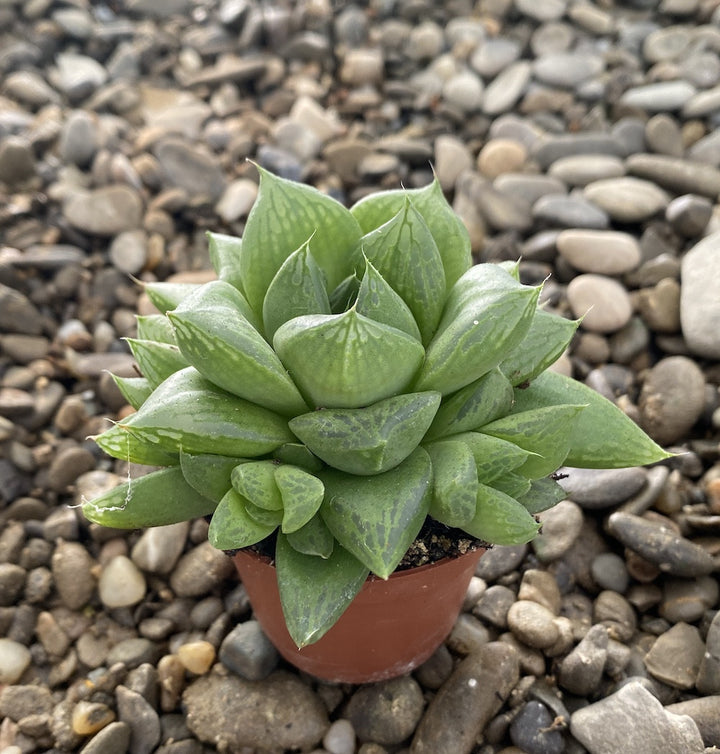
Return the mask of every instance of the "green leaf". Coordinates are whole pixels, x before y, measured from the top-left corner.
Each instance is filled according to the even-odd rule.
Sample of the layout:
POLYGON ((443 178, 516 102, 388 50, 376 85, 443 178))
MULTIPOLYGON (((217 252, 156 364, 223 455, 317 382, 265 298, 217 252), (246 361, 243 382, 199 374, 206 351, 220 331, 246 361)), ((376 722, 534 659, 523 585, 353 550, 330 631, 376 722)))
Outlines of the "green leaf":
POLYGON ((206 378, 223 389, 260 406, 285 415, 290 415, 306 411, 307 406, 276 354, 243 313, 248 308, 241 294, 227 282, 215 281, 203 286, 185 300, 175 311, 168 314, 174 326, 180 350, 190 363, 206 378))
POLYGON ((286 259, 270 283, 263 304, 262 313, 265 335, 270 341, 278 328, 287 321, 296 317, 311 314, 329 314, 331 310, 323 271, 316 262, 310 251, 311 238, 286 259))
POLYGON ((257 199, 248 217, 243 236, 243 252, 240 258, 243 291, 254 311, 260 314, 267 288, 284 261, 313 235, 313 256, 325 273, 329 289, 333 289, 354 270, 353 250, 362 233, 356 220, 343 205, 312 187, 280 178, 259 167, 260 183, 257 199))
POLYGON ((656 462, 672 456, 653 441, 620 409, 598 393, 580 382, 556 373, 548 371, 536 378, 527 389, 516 390, 513 412, 521 412, 533 408, 571 403, 585 404, 585 408, 573 426, 570 439, 570 450, 564 463, 569 466, 589 468, 617 468, 638 466, 656 462))
POLYGON ((119 424, 115 424, 99 435, 91 437, 103 451, 112 457, 132 463, 155 466, 170 466, 179 464, 177 452, 161 447, 157 444, 145 438, 137 436, 127 431, 119 424))
POLYGON ((143 283, 143 289, 154 306, 163 314, 175 308, 189 295, 201 285, 192 283, 154 282, 153 283, 143 283))
POLYGON ((242 250, 242 238, 207 231, 206 235, 211 263, 220 280, 227 282, 239 290, 242 288, 240 258, 242 250))
POLYGON ((327 560, 333 552, 335 541, 333 536, 318 513, 299 529, 286 535, 287 542, 299 553, 320 557, 327 560))
POLYGON ((499 476, 493 480, 492 485, 494 488, 518 500, 531 490, 532 482, 529 478, 520 474, 510 472, 499 476))
POLYGON ((176 345, 148 340, 142 340, 126 338, 131 350, 140 370, 153 389, 175 372, 188 366, 188 362, 176 345))
POLYGON ((304 444, 295 442, 296 443, 285 443, 273 452, 273 458, 282 463, 297 466, 311 472, 316 472, 324 468, 322 463, 304 444))
POLYGON ((159 386, 135 414, 130 416, 119 425, 137 438, 150 442, 166 452, 184 451, 193 454, 207 453, 219 455, 256 457, 271 452, 285 442, 294 439, 287 426, 287 422, 275 413, 221 390, 205 379, 191 366, 172 375, 159 386))
POLYGON ((499 369, 495 368, 474 382, 448 397, 442 403, 426 436, 428 440, 440 438, 475 429, 509 413, 514 399, 512 385, 499 369))
POLYGON ((282 325, 275 334, 273 342, 276 352, 300 389, 315 408, 356 408, 368 405, 401 392, 408 384, 422 362, 424 350, 418 341, 397 329, 372 321, 352 309, 341 315, 318 315, 298 317, 282 325))
POLYGON ((523 544, 533 539, 539 531, 540 526, 525 508, 518 501, 495 489, 481 484, 478 491, 476 513, 474 519, 467 525, 463 527, 465 531, 473 536, 493 544, 502 545, 514 545, 523 544))
POLYGON ((233 489, 230 489, 221 500, 214 513, 208 529, 208 540, 216 548, 222 550, 240 549, 259 542, 268 536, 275 530, 276 526, 264 525, 258 523, 248 515, 246 508, 247 501, 233 489))
POLYGON ((245 463, 234 468, 231 474, 231 482, 234 489, 241 495, 257 506, 270 511, 280 511, 283 507, 283 499, 275 478, 275 471, 278 467, 273 461, 264 460, 245 463))
POLYGON ((410 201, 406 200, 399 212, 386 223, 363 236, 358 247, 387 282, 402 298, 409 308, 421 333, 423 343, 427 343, 433 335, 440 319, 446 295, 446 283, 442 261, 435 241, 427 225, 410 201))
POLYGON ((291 430, 314 454, 333 467, 352 474, 364 475, 380 473, 396 466, 416 448, 425 435, 440 402, 440 394, 435 392, 405 394, 385 399, 365 408, 351 409, 329 409, 307 413, 290 420, 289 425, 291 430))
POLYGON ((474 457, 479 481, 485 483, 489 483, 500 476, 516 469, 524 464, 531 455, 528 451, 523 449, 511 442, 479 432, 467 432, 451 436, 450 440, 461 442, 467 445, 474 457))
POLYGON ((378 192, 368 195, 356 203, 351 209, 352 214, 356 217, 364 233, 368 233, 388 221, 401 210, 405 202, 409 198, 426 223, 437 245, 442 261, 446 283, 446 290, 449 291, 457 280, 469 269, 472 263, 470 238, 465 226, 445 199, 440 183, 436 179, 429 185, 419 189, 378 192))
POLYGON ((282 511, 273 511, 265 509, 255 505, 246 499, 244 502, 246 512, 253 521, 262 526, 266 526, 275 528, 279 527, 283 519, 283 515, 282 511))
POLYGON ((354 273, 342 281, 330 294, 329 299, 332 314, 339 314, 345 312, 353 306, 357 298, 361 281, 354 273))
POLYGON ((207 454, 192 454, 180 452, 180 465, 185 479, 194 489, 212 500, 219 502, 231 486, 231 473, 234 467, 245 462, 247 459, 207 454))
POLYGON ((549 477, 537 479, 532 481, 530 490, 523 495, 516 498, 531 514, 536 514, 548 509, 563 500, 567 498, 567 493, 562 486, 549 477))
POLYGON ((483 433, 506 440, 537 455, 530 456, 518 470, 522 474, 530 478, 539 478, 554 472, 565 461, 570 448, 571 438, 578 418, 584 406, 562 404, 554 406, 539 408, 512 414, 481 427, 483 433))
POLYGON ((557 360, 566 349, 577 329, 580 320, 570 320, 538 309, 534 316, 529 330, 521 342, 500 364, 500 368, 514 386, 519 385, 535 378, 557 360))
POLYGON ((392 470, 373 476, 353 476, 329 469, 321 474, 326 490, 325 501, 321 509, 321 515, 338 542, 381 578, 388 578, 400 562, 418 533, 429 510, 431 499, 432 464, 428 455, 422 448, 417 448, 412 455, 392 470))
POLYGON ((368 569, 341 546, 335 546, 329 558, 325 559, 300 553, 291 546, 285 536, 280 534, 276 546, 276 565, 279 593, 288 632, 299 649, 319 640, 337 621, 361 589, 368 575, 368 569))
POLYGON ((145 377, 125 378, 112 374, 110 375, 125 399, 134 409, 138 409, 152 393, 153 389, 149 381, 145 377))
POLYGON ((412 313, 402 297, 398 295, 369 261, 366 261, 365 271, 358 291, 356 308, 359 313, 369 318, 400 330, 420 341, 421 335, 412 313))
POLYGON ((426 359, 415 385, 416 390, 436 389, 447 395, 473 382, 499 364, 522 340, 529 328, 536 310, 539 289, 521 285, 495 265, 489 264, 472 267, 455 285, 451 291, 437 332, 427 349, 426 359))
POLYGON ((318 477, 294 466, 282 465, 275 468, 275 481, 280 492, 283 504, 282 532, 288 534, 298 530, 309 522, 315 515, 323 502, 324 494, 324 485, 318 477))
POLYGON ((504 270, 513 277, 516 281, 520 282, 520 265, 519 260, 515 261, 510 260, 506 260, 497 263, 497 266, 504 270))
POLYGON ((122 484, 92 500, 82 502, 82 512, 88 520, 106 527, 132 529, 167 525, 210 514, 215 509, 216 503, 198 494, 184 479, 181 469, 176 467, 155 471, 122 484))
POLYGON ((141 340, 152 340, 163 343, 177 345, 173 328, 167 317, 163 314, 153 314, 149 315, 140 315, 136 316, 137 328, 137 337, 141 340))
POLYGON ((435 519, 451 527, 461 527, 473 519, 476 509, 478 482, 477 467, 472 453, 465 443, 451 440, 439 441, 425 447, 431 458, 433 466, 433 497, 429 514, 435 519))

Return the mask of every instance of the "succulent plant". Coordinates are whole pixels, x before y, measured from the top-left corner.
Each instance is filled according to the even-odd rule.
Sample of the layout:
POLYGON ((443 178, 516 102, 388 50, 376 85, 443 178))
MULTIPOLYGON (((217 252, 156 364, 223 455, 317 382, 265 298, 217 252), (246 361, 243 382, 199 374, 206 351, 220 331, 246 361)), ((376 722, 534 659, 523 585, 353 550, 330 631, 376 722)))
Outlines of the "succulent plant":
POLYGON ((112 458, 159 467, 83 505, 86 518, 105 526, 128 528, 155 526, 211 514, 209 541, 220 550, 246 548, 273 536, 279 590, 289 632, 299 647, 316 641, 335 623, 371 572, 385 579, 395 570, 428 516, 486 542, 504 545, 528 542, 540 529, 535 515, 566 497, 551 475, 562 465, 605 468, 652 463, 668 456, 614 405, 581 383, 546 369, 564 352, 579 323, 539 309, 540 288, 519 283, 518 264, 472 264, 468 235, 435 181, 423 189, 387 191, 369 195, 349 209, 323 193, 260 170, 260 189, 241 238, 209 233, 209 251, 218 279, 202 285, 148 283, 145 291, 161 314, 138 317, 137 338, 128 340, 143 377, 114 379, 128 402, 137 410, 94 439, 112 458))

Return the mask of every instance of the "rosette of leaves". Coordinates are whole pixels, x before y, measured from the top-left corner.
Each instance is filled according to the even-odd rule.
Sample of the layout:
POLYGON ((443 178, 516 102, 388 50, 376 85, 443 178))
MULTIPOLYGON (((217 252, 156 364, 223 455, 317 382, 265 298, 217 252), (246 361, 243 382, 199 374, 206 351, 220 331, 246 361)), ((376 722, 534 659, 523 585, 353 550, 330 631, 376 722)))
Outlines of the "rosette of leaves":
POLYGON ((220 550, 246 548, 274 536, 277 577, 287 626, 298 647, 316 641, 335 623, 371 572, 385 579, 395 570, 428 516, 482 540, 503 545, 527 542, 539 531, 535 515, 564 498, 564 491, 550 476, 561 465, 607 468, 652 463, 668 455, 612 404, 582 384, 546 369, 564 352, 579 323, 546 313, 538 304, 540 288, 519 283, 517 265, 472 264, 468 234, 447 203, 437 182, 418 190, 389 191, 370 195, 349 209, 311 187, 283 180, 262 169, 258 198, 248 218, 243 239, 209 233, 210 256, 219 279, 202 285, 147 284, 146 292, 161 314, 141 317, 130 345, 143 377, 114 379, 135 412, 94 439, 113 458, 159 467, 82 506, 88 519, 109 527, 147 527, 210 515, 209 540, 220 550))

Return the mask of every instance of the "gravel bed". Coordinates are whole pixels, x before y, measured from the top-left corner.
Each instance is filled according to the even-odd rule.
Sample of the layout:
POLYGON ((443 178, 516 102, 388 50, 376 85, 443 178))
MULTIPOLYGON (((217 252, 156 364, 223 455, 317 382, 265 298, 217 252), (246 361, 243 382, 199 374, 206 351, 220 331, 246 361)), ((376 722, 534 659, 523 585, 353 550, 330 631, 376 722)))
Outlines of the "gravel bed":
POLYGON ((700 754, 720 748, 720 219, 720 2, 716 0, 334 0, 106 0, 0 0, 0 754, 81 752, 85 754, 276 754, 291 750, 332 754, 700 754), (477 261, 521 260, 523 281, 541 282, 548 309, 585 319, 558 368, 604 393, 677 457, 651 468, 568 472, 566 501, 543 515, 543 534, 530 546, 491 549, 481 560, 462 614, 446 644, 414 674, 371 686, 321 684, 283 664, 255 621, 229 559, 208 545, 204 520, 139 532, 118 532, 87 524, 76 504, 142 471, 103 457, 88 437, 128 411, 107 370, 132 377, 135 365, 123 338, 134 335, 134 314, 152 311, 134 280, 208 280, 205 230, 240 234, 257 191, 257 171, 248 158, 287 178, 306 180, 348 204, 374 189, 425 185, 435 173, 469 231, 477 261))

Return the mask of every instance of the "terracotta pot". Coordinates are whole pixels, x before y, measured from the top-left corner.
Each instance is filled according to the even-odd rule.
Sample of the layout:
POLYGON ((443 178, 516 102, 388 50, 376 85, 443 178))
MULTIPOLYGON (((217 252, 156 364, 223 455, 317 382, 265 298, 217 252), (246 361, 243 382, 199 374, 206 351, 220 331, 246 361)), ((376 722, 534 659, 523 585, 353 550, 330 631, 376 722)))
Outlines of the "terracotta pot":
POLYGON ((409 672, 429 658, 451 631, 462 605, 470 579, 484 550, 477 550, 458 557, 394 574, 386 581, 371 576, 337 623, 317 642, 298 651, 286 628, 279 597, 275 569, 268 560, 248 551, 241 551, 234 556, 235 563, 257 618, 269 638, 284 658, 301 670, 324 680, 351 683, 366 683, 389 679, 409 672))

